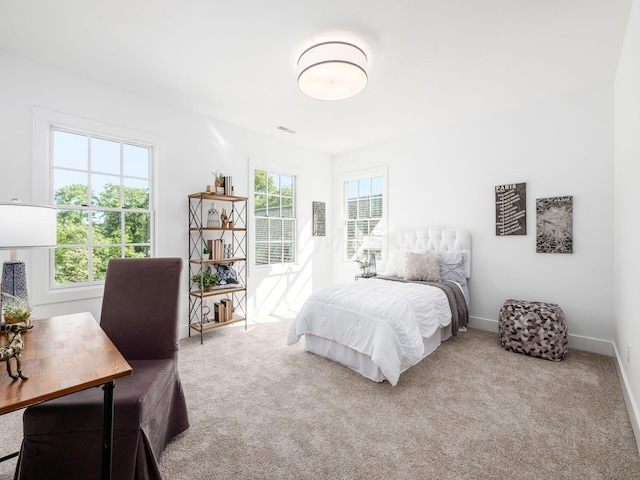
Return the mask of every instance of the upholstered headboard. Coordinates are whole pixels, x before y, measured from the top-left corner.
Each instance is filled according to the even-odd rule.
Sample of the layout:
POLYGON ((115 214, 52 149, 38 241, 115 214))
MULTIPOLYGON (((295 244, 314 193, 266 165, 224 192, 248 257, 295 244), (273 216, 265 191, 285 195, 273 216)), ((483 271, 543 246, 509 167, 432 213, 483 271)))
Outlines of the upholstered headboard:
POLYGON ((397 249, 408 251, 425 251, 452 252, 467 251, 465 266, 466 277, 470 279, 471 253, 471 236, 468 231, 455 228, 451 228, 432 226, 434 227, 422 227, 413 229, 409 229, 390 234, 387 247, 389 251, 397 249))

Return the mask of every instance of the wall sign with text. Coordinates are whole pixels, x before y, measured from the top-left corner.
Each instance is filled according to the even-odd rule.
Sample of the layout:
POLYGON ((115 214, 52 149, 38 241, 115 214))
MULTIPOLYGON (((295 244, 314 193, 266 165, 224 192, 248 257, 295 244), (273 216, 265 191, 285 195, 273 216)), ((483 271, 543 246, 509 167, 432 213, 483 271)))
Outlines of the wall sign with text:
POLYGON ((515 235, 526 235, 526 183, 512 184, 500 185, 495 187, 496 228, 496 236, 515 235))

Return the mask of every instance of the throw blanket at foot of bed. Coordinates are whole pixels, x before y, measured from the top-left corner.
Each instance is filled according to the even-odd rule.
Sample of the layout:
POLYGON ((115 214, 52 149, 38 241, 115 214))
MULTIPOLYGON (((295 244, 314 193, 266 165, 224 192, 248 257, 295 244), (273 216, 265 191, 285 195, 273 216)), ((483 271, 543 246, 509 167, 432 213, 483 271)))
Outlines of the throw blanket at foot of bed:
POLYGON ((370 357, 391 384, 395 385, 399 378, 403 359, 416 363, 423 357, 424 349, 423 337, 429 338, 439 331, 440 327, 449 325, 452 318, 448 297, 441 289, 430 285, 386 281, 379 279, 367 279, 356 282, 327 288, 310 296, 290 327, 287 344, 292 345, 298 342, 302 335, 309 334, 335 341, 370 357))

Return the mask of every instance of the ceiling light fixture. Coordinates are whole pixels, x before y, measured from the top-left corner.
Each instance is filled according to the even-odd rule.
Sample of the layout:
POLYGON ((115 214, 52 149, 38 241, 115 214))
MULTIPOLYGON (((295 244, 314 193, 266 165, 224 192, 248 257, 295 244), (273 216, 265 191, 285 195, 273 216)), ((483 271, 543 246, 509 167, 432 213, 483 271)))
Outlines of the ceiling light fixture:
POLYGON ((366 86, 368 79, 366 71, 367 63, 367 57, 363 50, 352 44, 338 41, 320 43, 309 48, 302 53, 298 60, 298 85, 302 92, 311 97, 322 100, 339 100, 351 97, 362 91, 366 86))

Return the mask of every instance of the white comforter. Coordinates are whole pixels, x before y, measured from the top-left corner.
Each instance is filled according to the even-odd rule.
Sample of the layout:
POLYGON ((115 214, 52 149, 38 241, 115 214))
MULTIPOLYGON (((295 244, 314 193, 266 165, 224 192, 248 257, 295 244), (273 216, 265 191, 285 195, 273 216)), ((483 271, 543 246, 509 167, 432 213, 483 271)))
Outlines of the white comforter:
POLYGON ((445 293, 440 288, 418 284, 394 282, 376 279, 366 279, 325 289, 310 296, 290 327, 287 344, 292 346, 306 333, 329 339, 369 356, 392 385, 396 384, 400 376, 403 359, 416 363, 423 357, 424 349, 422 337, 430 338, 442 326, 448 325, 451 321, 451 310, 445 293))

